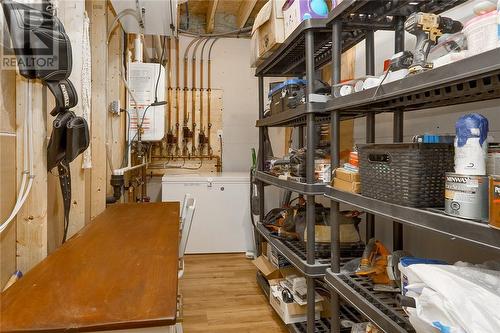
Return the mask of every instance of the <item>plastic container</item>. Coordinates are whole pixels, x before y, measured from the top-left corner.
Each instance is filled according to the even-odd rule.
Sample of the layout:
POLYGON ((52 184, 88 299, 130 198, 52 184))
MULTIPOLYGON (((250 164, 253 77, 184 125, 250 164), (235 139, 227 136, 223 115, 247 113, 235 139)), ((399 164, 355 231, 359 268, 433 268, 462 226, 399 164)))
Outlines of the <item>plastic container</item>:
POLYGON ((467 38, 469 56, 479 54, 498 47, 498 28, 498 12, 493 11, 474 18, 467 22, 464 27, 463 32, 467 38))
POLYGON ((472 113, 463 116, 459 118, 456 124, 455 157, 455 173, 463 175, 486 175, 486 163, 488 155, 488 141, 489 123, 486 117, 476 113, 472 113))
POLYGON ((370 144, 358 146, 360 165, 361 189, 364 196, 400 205, 414 207, 443 207, 445 195, 445 173, 453 171, 454 163, 454 149, 452 144, 434 144, 403 143, 399 144, 370 144))

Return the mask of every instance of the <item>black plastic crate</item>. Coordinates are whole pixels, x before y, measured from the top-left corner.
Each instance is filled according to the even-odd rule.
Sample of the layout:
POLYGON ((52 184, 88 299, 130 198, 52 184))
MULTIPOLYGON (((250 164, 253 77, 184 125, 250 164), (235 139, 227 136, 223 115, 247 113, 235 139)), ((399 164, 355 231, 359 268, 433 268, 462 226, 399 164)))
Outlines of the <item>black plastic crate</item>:
POLYGON ((454 146, 449 144, 397 143, 395 144, 376 144, 358 145, 360 163, 361 191, 364 196, 396 204, 413 207, 444 207, 445 173, 454 171, 454 146))

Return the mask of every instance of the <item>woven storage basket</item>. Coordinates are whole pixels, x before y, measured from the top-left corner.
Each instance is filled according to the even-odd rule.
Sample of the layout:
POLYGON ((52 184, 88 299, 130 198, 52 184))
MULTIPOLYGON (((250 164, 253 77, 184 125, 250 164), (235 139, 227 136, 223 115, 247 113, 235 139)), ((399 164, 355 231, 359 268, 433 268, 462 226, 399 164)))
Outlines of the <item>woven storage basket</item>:
POLYGON ((413 207, 444 207, 445 177, 445 172, 454 172, 454 147, 450 144, 437 144, 399 143, 397 144, 375 144, 359 145, 358 149, 360 161, 360 171, 362 195, 395 204, 413 207))

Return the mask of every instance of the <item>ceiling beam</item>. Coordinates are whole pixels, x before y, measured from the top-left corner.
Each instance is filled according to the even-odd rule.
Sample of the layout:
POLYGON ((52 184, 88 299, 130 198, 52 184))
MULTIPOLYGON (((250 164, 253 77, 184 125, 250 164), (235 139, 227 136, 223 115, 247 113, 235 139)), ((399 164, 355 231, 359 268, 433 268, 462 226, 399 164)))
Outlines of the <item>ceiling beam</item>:
POLYGON ((237 18, 237 25, 239 29, 243 28, 248 20, 257 2, 257 0, 243 0, 245 1, 241 1, 241 4, 238 11, 237 18))
POLYGON ((210 0, 209 3, 206 16, 206 23, 207 21, 206 28, 206 32, 208 33, 212 33, 214 29, 215 23, 215 15, 219 1, 220 0, 210 0))

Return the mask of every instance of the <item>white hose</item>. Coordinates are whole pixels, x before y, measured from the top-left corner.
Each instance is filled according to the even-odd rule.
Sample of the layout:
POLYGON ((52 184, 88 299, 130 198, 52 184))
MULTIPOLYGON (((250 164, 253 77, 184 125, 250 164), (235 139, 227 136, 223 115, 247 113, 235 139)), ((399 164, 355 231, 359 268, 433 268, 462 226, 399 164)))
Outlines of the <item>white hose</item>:
POLYGON ((34 149, 33 134, 32 103, 32 82, 28 80, 27 91, 27 108, 24 121, 23 128, 23 168, 21 184, 15 205, 10 215, 5 222, 0 225, 0 234, 5 230, 22 208, 31 190, 34 178, 34 149), (27 179, 28 181, 26 186, 27 179))

